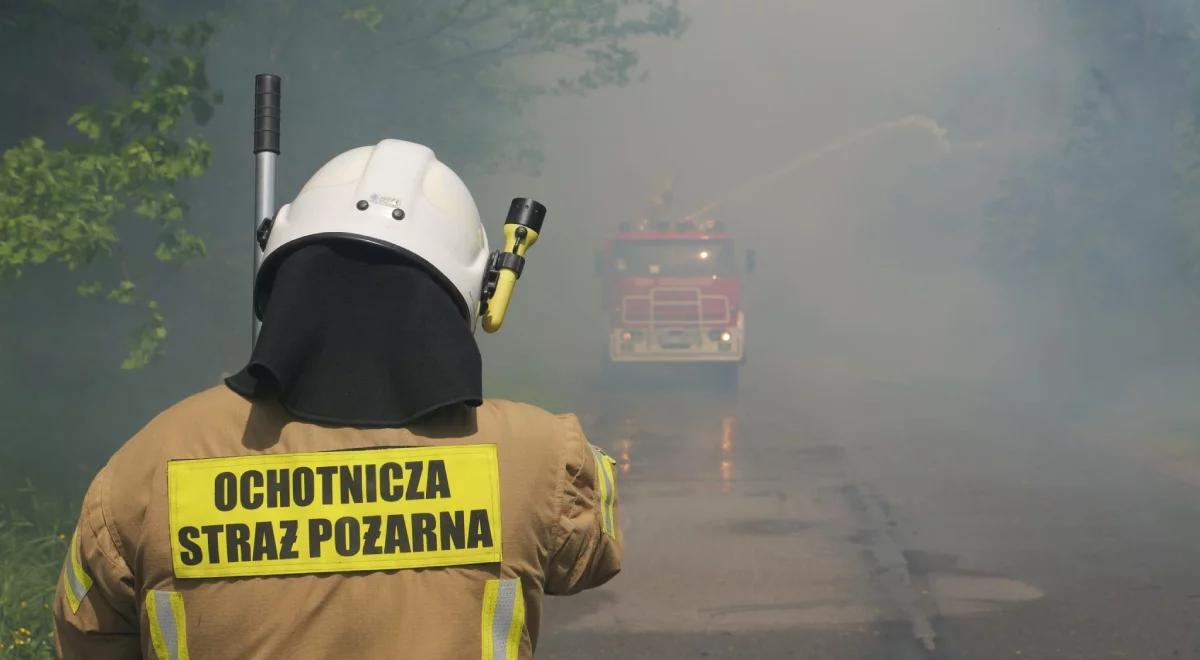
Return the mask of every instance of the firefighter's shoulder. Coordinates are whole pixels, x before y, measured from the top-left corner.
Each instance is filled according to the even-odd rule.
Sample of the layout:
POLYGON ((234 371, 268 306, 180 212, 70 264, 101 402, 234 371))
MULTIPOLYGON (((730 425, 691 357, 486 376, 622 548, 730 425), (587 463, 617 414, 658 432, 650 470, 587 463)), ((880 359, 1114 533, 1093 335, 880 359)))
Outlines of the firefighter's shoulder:
POLYGON ((122 446, 113 457, 113 463, 119 465, 124 460, 135 458, 139 462, 156 459, 193 457, 202 456, 207 445, 232 433, 240 438, 251 422, 251 403, 222 384, 194 394, 170 406, 153 418, 122 446))
POLYGON ((583 439, 579 419, 573 414, 561 414, 551 412, 532 404, 500 399, 487 399, 477 412, 480 430, 491 428, 502 430, 502 435, 511 442, 532 444, 537 443, 536 449, 551 450, 564 443, 578 442, 583 439))
MULTIPOLYGON (((139 536, 140 526, 154 494, 163 492, 166 487, 166 464, 172 459, 203 457, 206 449, 210 450, 223 429, 243 429, 248 423, 250 404, 222 385, 193 395, 171 406, 153 418, 114 453, 104 469, 103 509, 110 524, 114 526, 118 539, 133 539, 139 536)), ((235 437, 242 437, 239 430, 235 437)))
POLYGON ((175 459, 201 458, 229 453, 229 445, 240 442, 242 437, 256 421, 251 414, 251 403, 221 384, 200 392, 173 404, 153 418, 117 450, 110 459, 105 469, 109 477, 111 497, 115 500, 112 504, 135 509, 145 504, 148 497, 147 484, 165 483, 165 469, 168 462, 175 459))

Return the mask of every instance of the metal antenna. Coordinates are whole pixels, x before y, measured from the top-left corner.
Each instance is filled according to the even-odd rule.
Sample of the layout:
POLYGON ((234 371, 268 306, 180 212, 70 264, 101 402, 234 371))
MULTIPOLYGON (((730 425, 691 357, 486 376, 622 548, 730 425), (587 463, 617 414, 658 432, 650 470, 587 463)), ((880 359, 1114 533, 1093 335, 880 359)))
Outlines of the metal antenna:
POLYGON ((255 212, 253 228, 253 277, 251 286, 252 296, 252 350, 257 338, 261 324, 254 308, 253 297, 254 287, 263 257, 263 248, 276 212, 275 201, 276 160, 280 150, 280 120, 281 78, 273 74, 258 74, 255 78, 255 93, 253 149, 256 161, 255 198, 255 212))

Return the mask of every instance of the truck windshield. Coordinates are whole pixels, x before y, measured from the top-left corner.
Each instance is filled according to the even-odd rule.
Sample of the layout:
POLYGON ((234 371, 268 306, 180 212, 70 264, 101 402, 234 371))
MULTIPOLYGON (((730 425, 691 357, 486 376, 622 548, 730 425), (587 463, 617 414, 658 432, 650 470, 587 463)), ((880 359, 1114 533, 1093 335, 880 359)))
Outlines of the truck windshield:
POLYGON ((709 240, 627 240, 614 242, 612 267, 616 273, 627 276, 665 276, 688 277, 716 275, 723 276, 735 274, 736 264, 732 240, 709 240))

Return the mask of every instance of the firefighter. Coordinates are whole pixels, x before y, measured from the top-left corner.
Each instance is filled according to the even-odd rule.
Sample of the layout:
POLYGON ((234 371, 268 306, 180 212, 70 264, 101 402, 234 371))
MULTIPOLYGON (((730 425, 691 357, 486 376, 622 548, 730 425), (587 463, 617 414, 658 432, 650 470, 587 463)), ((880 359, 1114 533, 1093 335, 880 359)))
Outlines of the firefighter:
MULTIPOLYGON (((60 579, 53 609, 59 654, 68 658, 390 658, 506 660, 533 656, 544 594, 569 594, 605 583, 620 569, 621 543, 612 460, 587 441, 575 417, 481 396, 481 358, 472 334, 486 299, 485 274, 494 265, 475 203, 462 181, 427 148, 407 141, 389 140, 341 154, 322 167, 273 221, 254 290, 262 328, 247 366, 223 384, 190 397, 159 415, 115 453, 88 488, 60 579)), ((536 234, 544 208, 513 208, 536 217, 520 235, 536 234)))

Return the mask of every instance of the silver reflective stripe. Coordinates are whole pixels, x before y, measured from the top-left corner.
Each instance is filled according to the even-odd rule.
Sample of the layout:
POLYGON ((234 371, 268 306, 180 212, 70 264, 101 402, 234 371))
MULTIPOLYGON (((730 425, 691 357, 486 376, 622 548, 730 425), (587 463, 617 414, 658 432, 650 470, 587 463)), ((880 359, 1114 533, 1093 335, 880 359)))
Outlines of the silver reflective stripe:
POLYGON ((160 660, 180 660, 179 649, 179 634, 172 608, 171 592, 163 591, 153 591, 155 606, 156 623, 159 628, 164 646, 168 656, 160 660))
POLYGON ((71 540, 67 559, 64 564, 66 591, 66 596, 72 613, 77 613, 83 600, 93 584, 92 579, 83 567, 80 553, 78 529, 71 540))
POLYGON ((499 580, 496 604, 492 622, 492 660, 510 660, 507 651, 510 632, 512 627, 518 593, 519 580, 514 579, 510 580, 499 580))
POLYGON ((88 587, 81 583, 72 565, 65 566, 65 572, 67 587, 70 591, 71 595, 70 601, 74 612, 78 610, 79 604, 85 597, 88 590, 88 587))

